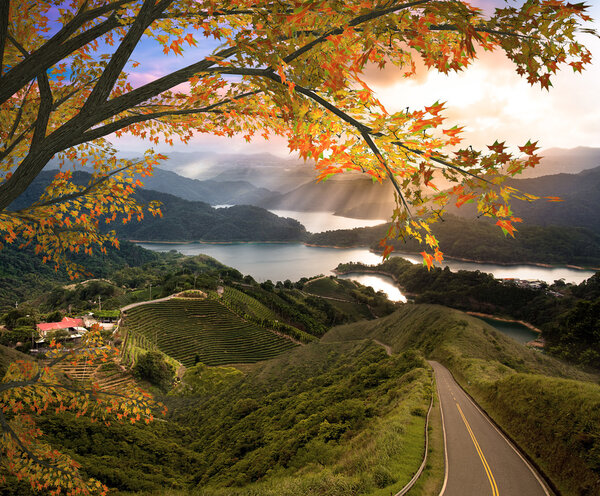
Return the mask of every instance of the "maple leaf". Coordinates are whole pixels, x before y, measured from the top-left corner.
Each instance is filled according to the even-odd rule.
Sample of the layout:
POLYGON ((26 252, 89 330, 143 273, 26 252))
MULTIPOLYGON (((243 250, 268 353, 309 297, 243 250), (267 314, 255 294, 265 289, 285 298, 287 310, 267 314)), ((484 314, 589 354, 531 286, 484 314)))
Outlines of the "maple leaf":
POLYGON ((417 59, 444 73, 468 69, 479 48, 502 51, 529 82, 550 90, 554 74, 566 66, 578 73, 591 63, 591 52, 579 41, 578 31, 595 32, 586 28, 588 6, 558 0, 525 2, 523 7, 506 6, 487 16, 464 1, 379 3, 370 0, 274 2, 199 2, 192 9, 189 1, 149 2, 99 2, 97 7, 84 0, 74 0, 48 9, 48 2, 28 2, 26 17, 18 8, 5 9, 2 18, 11 42, 3 43, 0 64, 0 242, 33 246, 43 261, 66 267, 70 278, 84 273, 70 258, 71 253, 103 251, 107 245, 120 246, 115 234, 99 229, 100 224, 143 220, 145 211, 162 216, 158 205, 140 206, 134 193, 162 157, 151 149, 139 161, 119 159, 107 137, 133 136, 157 144, 188 143, 194 132, 219 136, 284 136, 290 149, 302 158, 315 160, 319 180, 348 170, 363 171, 375 182, 392 181, 397 201, 390 237, 410 237, 435 249, 433 255, 422 252, 427 268, 444 259, 428 226, 442 217, 452 195, 458 206, 476 200, 478 213, 494 218, 506 234, 515 235, 508 202, 515 197, 533 201, 539 198, 503 185, 504 178, 539 163, 536 143, 529 142, 518 149, 528 157, 515 159, 504 144, 497 141, 486 152, 470 149, 450 151, 461 139, 462 125, 443 130, 444 104, 439 102, 390 114, 364 80, 363 67, 392 64, 405 69, 404 77, 415 73, 417 59), (35 204, 19 212, 10 209, 54 156, 62 164, 84 164, 93 171, 88 186, 74 184, 72 175, 58 173, 35 204), (150 61, 129 62, 131 54, 148 39, 161 45, 163 52, 150 61), (451 184, 449 191, 432 191, 432 169, 437 169, 451 184), (76 30, 63 38, 55 36, 54 22, 68 22, 76 30), (148 81, 130 76, 127 66, 139 67, 139 74, 161 72, 148 81), (184 59, 184 43, 209 55, 184 59), (179 56, 176 70, 167 56, 179 56))
POLYGON ((512 226, 511 221, 503 219, 499 219, 496 223, 496 225, 500 226, 504 234, 506 235, 510 234, 513 238, 514 236, 514 232, 517 230, 512 226))

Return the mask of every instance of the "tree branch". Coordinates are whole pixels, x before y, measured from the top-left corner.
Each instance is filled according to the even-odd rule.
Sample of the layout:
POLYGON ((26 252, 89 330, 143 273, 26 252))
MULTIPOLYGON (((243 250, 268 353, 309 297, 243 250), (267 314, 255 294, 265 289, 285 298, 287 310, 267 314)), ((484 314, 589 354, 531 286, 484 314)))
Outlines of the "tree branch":
POLYGON ((393 6, 356 17, 345 26, 336 28, 326 32, 318 38, 298 49, 287 56, 282 60, 287 64, 313 48, 317 45, 327 40, 328 36, 334 36, 342 33, 347 29, 364 23, 394 12, 408 8, 431 2, 431 0, 418 0, 416 1, 393 6))
MULTIPOLYGON (((124 67, 145 31, 155 19, 155 0, 145 0, 138 14, 136 15, 135 20, 108 63, 94 88, 81 109, 82 115, 93 111, 96 106, 107 99, 124 67)), ((162 12, 173 0, 162 0, 156 7, 162 12)))
POLYGON ((3 64, 4 54, 8 33, 8 27, 10 7, 10 0, 0 0, 0 77, 2 76, 3 68, 3 64))
POLYGON ((398 195, 410 219, 412 219, 412 215, 408 204, 395 178, 393 173, 389 167, 386 161, 383 157, 381 153, 368 132, 362 132, 361 135, 365 141, 387 172, 388 176, 398 195))
POLYGON ((35 463, 48 469, 57 471, 58 472, 72 477, 72 473, 51 464, 37 457, 37 455, 31 450, 25 446, 21 439, 12 428, 6 419, 1 409, 0 410, 0 424, 5 432, 6 432, 14 439, 22 453, 26 455, 29 458, 35 463))
POLYGON ((92 183, 85 188, 83 190, 49 200, 45 202, 35 203, 26 208, 14 212, 14 214, 20 214, 27 211, 33 207, 37 208, 41 207, 45 207, 77 199, 90 193, 113 176, 123 171, 142 163, 141 161, 113 170, 105 176, 100 177, 98 180, 92 183))
POLYGON ((14 136, 22 117, 26 100, 33 86, 33 81, 27 89, 22 99, 18 109, 17 114, 14 121, 10 131, 6 139, 6 142, 10 142, 14 136))
MULTIPOLYGON (((457 171, 463 175, 467 175, 491 185, 495 184, 484 178, 472 173, 467 170, 457 166, 447 161, 432 155, 428 158, 432 161, 440 164, 446 167, 457 171)), ((400 141, 394 141, 392 143, 412 153, 417 154, 421 156, 425 154, 423 151, 410 148, 400 141)))
MULTIPOLYGON (((74 37, 65 40, 57 39, 56 35, 3 75, 0 75, 0 104, 5 102, 30 81, 42 70, 46 70, 59 62, 78 49, 121 25, 115 16, 110 16, 104 21, 74 37)), ((115 7, 127 2, 123 1, 114 3, 115 7)), ((87 11, 82 18, 94 11, 87 11)))
POLYGON ((103 137, 136 123, 144 122, 165 117, 190 115, 204 113, 222 113, 217 108, 228 103, 264 92, 261 89, 241 94, 235 97, 212 104, 202 108, 192 109, 170 110, 145 114, 137 114, 130 116, 100 127, 94 128, 82 134, 80 140, 74 144, 79 144, 103 137))
MULTIPOLYGON (((187 81, 191 77, 196 74, 204 72, 216 63, 212 60, 207 60, 206 58, 202 60, 153 81, 137 88, 123 95, 110 99, 94 112, 95 122, 100 122, 142 103, 177 85, 187 81)), ((215 54, 213 57, 221 60, 229 57, 237 51, 237 47, 230 47, 215 54)))
POLYGON ((42 143, 46 135, 47 127, 54 103, 51 89, 46 71, 42 71, 37 78, 41 101, 39 107, 33 136, 31 145, 31 149, 34 150, 42 143))

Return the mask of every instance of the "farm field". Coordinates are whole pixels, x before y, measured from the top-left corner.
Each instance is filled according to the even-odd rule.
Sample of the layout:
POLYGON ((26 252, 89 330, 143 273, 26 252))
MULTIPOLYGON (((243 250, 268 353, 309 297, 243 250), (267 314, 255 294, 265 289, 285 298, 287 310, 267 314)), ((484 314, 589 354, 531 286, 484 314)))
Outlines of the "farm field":
POLYGON ((237 363, 251 363, 274 357, 297 345, 290 341, 258 326, 243 320, 219 302, 211 299, 203 300, 179 299, 175 298, 168 301, 139 306, 128 310, 124 324, 130 343, 143 343, 146 349, 157 349, 182 363, 187 367, 194 365, 197 356, 201 362, 207 365, 219 365, 237 363))

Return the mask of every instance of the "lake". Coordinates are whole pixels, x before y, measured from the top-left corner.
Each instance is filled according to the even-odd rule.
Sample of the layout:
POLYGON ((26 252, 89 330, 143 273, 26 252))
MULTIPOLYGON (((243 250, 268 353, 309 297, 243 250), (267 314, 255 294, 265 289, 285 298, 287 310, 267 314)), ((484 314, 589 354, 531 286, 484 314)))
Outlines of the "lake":
POLYGON ((292 218, 299 221, 305 227, 308 232, 315 233, 323 232, 333 230, 351 229, 361 227, 370 227, 387 222, 383 219, 374 220, 370 219, 358 219, 334 215, 333 212, 302 212, 287 210, 270 210, 273 214, 286 218, 292 218))
POLYGON ((525 344, 539 337, 539 333, 538 333, 519 323, 515 322, 507 322, 484 317, 476 317, 484 321, 502 333, 512 338, 521 344, 525 344))
MULTIPOLYGON (((164 251, 175 250, 185 255, 206 254, 229 266, 234 267, 244 274, 249 274, 260 282, 270 279, 274 282, 287 280, 295 281, 303 277, 308 277, 321 274, 328 275, 338 264, 353 261, 373 265, 381 262, 381 256, 372 252, 365 248, 330 248, 306 246, 300 243, 222 243, 217 244, 207 243, 137 243, 142 247, 156 251, 164 251)), ((524 279, 538 279, 549 283, 562 278, 567 282, 579 283, 593 275, 595 271, 574 269, 565 267, 542 267, 527 265, 511 265, 507 266, 483 263, 457 261, 449 259, 444 261, 444 266, 448 266, 452 271, 465 270, 478 270, 492 274, 497 278, 514 277, 524 279)), ((396 253, 393 256, 401 256, 414 263, 422 263, 421 255, 396 253)))
POLYGON ((392 278, 384 275, 359 273, 348 273, 338 276, 343 279, 350 279, 358 282, 363 285, 372 287, 376 292, 383 291, 387 296, 389 300, 396 302, 408 302, 406 297, 397 286, 392 278))

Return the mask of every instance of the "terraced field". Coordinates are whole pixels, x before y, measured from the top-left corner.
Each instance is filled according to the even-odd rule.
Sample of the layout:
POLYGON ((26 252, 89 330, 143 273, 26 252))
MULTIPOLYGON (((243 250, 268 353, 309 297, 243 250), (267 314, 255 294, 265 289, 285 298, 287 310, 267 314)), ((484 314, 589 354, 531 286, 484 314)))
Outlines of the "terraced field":
POLYGON ((272 311, 254 298, 241 291, 231 287, 227 286, 224 290, 222 298, 226 300, 236 308, 238 308, 246 313, 251 314, 261 319, 273 320, 277 320, 277 315, 272 311))
POLYGON ((152 343, 161 351, 187 366, 193 366, 196 354, 205 365, 219 365, 235 363, 251 363, 274 357, 296 345, 291 341, 243 320, 217 301, 209 299, 203 300, 174 298, 168 301, 139 306, 128 310, 124 326, 132 342, 141 342, 152 343))

